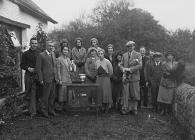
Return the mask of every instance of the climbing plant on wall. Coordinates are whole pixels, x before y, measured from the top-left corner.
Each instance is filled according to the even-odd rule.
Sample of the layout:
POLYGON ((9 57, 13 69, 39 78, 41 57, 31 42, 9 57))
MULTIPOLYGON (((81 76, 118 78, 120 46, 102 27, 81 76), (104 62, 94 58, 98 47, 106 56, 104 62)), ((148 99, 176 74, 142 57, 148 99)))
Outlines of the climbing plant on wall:
POLYGON ((46 45, 47 35, 45 31, 43 30, 43 26, 40 22, 37 26, 37 29, 36 36, 39 46, 38 44, 40 51, 43 51, 45 49, 46 45))
POLYGON ((20 85, 18 85, 20 73, 18 66, 16 63, 18 58, 18 54, 20 50, 19 49, 14 47, 13 45, 13 41, 12 43, 11 38, 7 30, 5 25, 0 25, 0 97, 5 96, 6 96, 6 89, 11 88, 17 87, 20 85))
POLYGON ((0 98, 6 98, 5 106, 0 110, 0 119, 5 118, 7 118, 13 116, 16 112, 17 104, 16 106, 17 100, 16 94, 19 89, 20 91, 19 81, 20 83, 20 71, 18 63, 17 65, 18 53, 20 53, 20 48, 18 48, 14 47, 11 37, 7 30, 6 26, 0 24, 0 98))

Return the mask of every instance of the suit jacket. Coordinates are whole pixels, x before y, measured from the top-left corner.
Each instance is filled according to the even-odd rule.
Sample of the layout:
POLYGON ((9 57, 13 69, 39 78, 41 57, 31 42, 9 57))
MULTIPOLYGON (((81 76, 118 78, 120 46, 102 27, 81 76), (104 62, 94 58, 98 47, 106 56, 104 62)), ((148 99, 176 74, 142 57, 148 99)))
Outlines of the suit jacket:
POLYGON ((38 76, 38 78, 40 82, 42 81, 48 83, 52 82, 55 78, 56 82, 58 79, 57 77, 56 62, 55 54, 53 53, 51 53, 51 56, 48 55, 46 51, 45 51, 41 53, 40 53, 38 57, 37 58, 36 65, 36 69, 38 76))
POLYGON ((133 73, 128 76, 129 81, 135 82, 140 80, 140 73, 139 71, 142 67, 142 61, 141 54, 139 52, 133 51, 132 51, 130 56, 129 52, 124 53, 123 55, 122 62, 122 66, 125 68, 131 68, 133 73))
POLYGON ((146 81, 154 82, 158 82, 159 83, 161 79, 163 71, 163 66, 161 61, 159 65, 157 70, 156 66, 155 61, 150 61, 152 62, 148 63, 147 69, 146 73, 147 71, 146 81))
POLYGON ((140 83, 141 85, 145 85, 145 70, 147 62, 149 59, 149 57, 148 56, 144 56, 143 58, 142 56, 142 68, 140 70, 140 83))
POLYGON ((64 59, 63 56, 59 56, 61 57, 57 58, 57 64, 58 78, 59 80, 65 83, 71 83, 70 71, 71 63, 70 59, 68 58, 64 59))

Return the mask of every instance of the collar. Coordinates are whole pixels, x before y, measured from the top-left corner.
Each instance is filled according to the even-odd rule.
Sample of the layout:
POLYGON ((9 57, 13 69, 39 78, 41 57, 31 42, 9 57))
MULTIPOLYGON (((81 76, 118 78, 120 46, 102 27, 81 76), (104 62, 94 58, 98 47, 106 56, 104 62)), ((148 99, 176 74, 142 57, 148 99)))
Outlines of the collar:
POLYGON ((158 61, 155 61, 155 65, 159 65, 161 62, 160 61, 156 62, 158 61))
POLYGON ((133 49, 132 51, 127 53, 131 56, 134 52, 134 50, 133 49))
POLYGON ((48 55, 51 55, 51 53, 47 50, 45 50, 48 55))

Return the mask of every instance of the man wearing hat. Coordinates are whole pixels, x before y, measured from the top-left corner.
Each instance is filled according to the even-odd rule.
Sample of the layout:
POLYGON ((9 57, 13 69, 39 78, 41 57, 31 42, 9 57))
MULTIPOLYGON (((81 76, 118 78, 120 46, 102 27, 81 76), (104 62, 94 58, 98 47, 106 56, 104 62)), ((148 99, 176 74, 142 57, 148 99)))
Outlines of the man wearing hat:
POLYGON ((135 42, 131 41, 129 41, 126 43, 126 47, 128 47, 128 52, 124 53, 123 56, 121 64, 121 68, 124 74, 123 79, 123 86, 124 88, 122 98, 122 108, 121 112, 122 114, 126 114, 131 111, 133 111, 133 112, 136 116, 138 112, 137 111, 138 102, 140 99, 140 87, 139 83, 140 79, 140 75, 139 71, 142 67, 142 60, 141 55, 138 51, 137 53, 134 49, 135 47, 135 42))
POLYGON ((36 62, 36 68, 38 76, 39 81, 40 83, 43 87, 43 91, 41 99, 41 110, 42 114, 46 117, 48 117, 48 113, 49 113, 54 116, 56 116, 56 114, 54 110, 55 91, 55 89, 57 80, 56 63, 55 53, 53 52, 54 48, 54 42, 50 41, 47 41, 46 48, 46 50, 39 54, 39 55, 36 62))
POLYGON ((152 63, 148 63, 147 69, 145 77, 146 81, 146 85, 150 85, 151 87, 151 100, 153 109, 155 109, 155 111, 158 111, 157 99, 158 93, 160 82, 162 75, 163 70, 162 65, 161 59, 162 55, 161 53, 157 52, 156 51, 153 55, 153 61, 150 62, 152 63))

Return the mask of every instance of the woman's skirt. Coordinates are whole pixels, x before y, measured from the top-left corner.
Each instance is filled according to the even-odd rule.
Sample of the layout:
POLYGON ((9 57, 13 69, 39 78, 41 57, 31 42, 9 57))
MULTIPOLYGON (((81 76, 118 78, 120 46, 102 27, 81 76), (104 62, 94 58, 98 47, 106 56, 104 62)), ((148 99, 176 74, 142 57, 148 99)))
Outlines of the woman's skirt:
POLYGON ((175 90, 175 88, 168 88, 161 86, 160 85, 159 90, 157 101, 161 103, 170 104, 172 104, 174 92, 175 90))
POLYGON ((64 84, 59 86, 59 91, 58 98, 59 102, 66 102, 67 100, 67 88, 66 84, 71 84, 69 83, 62 83, 64 84))
POLYGON ((111 82, 109 77, 107 76, 100 76, 102 77, 97 77, 97 81, 96 81, 99 85, 100 83, 102 94, 102 100, 103 98, 102 102, 104 103, 107 103, 112 104, 112 97, 111 86, 111 82))

